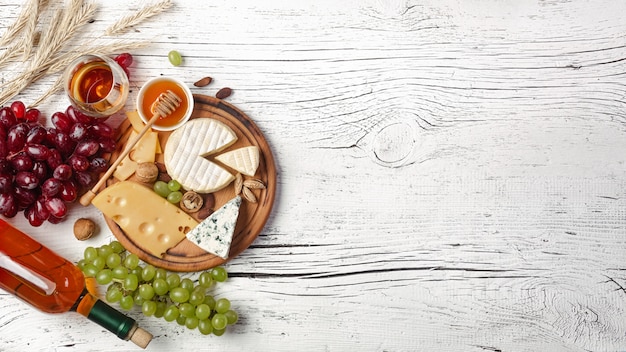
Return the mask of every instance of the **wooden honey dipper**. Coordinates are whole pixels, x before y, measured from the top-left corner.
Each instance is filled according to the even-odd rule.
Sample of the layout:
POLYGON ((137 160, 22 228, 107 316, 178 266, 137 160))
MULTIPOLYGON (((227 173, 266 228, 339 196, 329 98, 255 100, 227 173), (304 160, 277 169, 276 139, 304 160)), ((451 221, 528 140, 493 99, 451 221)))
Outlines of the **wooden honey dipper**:
POLYGON ((80 198, 79 202, 84 206, 88 206, 96 195, 98 191, 110 177, 124 158, 129 154, 132 149, 159 118, 170 115, 174 110, 180 106, 182 99, 170 90, 160 94, 155 101, 151 108, 153 115, 140 132, 131 140, 127 144, 123 151, 104 174, 100 178, 98 182, 80 198))

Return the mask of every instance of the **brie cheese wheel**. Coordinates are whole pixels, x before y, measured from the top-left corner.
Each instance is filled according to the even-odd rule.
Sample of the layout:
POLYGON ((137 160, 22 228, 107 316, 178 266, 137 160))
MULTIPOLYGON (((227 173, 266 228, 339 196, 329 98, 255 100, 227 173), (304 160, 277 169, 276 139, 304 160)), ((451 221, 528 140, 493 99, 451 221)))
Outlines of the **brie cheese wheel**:
POLYGON ((234 181, 234 176, 229 172, 215 163, 208 160, 204 157, 218 152, 233 144, 237 139, 235 133, 225 124, 217 120, 209 118, 197 118, 189 121, 179 128, 172 132, 168 139, 163 152, 164 161, 168 174, 186 189, 202 193, 209 193, 217 191, 234 181))
POLYGON ((215 157, 215 159, 247 176, 254 176, 259 165, 259 148, 256 146, 248 146, 223 153, 215 157))
POLYGON ((236 196, 217 210, 186 234, 187 239, 204 250, 222 258, 227 260, 233 236, 237 221, 242 200, 240 196, 236 196))

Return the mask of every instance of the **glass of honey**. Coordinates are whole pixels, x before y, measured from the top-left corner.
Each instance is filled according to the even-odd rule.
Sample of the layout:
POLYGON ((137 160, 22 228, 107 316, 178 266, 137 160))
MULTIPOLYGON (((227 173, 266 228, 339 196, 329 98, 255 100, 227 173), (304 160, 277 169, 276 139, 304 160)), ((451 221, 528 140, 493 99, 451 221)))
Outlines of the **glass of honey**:
POLYGON ((122 68, 113 60, 105 56, 95 55, 85 55, 80 57, 70 64, 66 70, 64 75, 65 85, 65 91, 69 98, 72 105, 81 112, 92 117, 103 118, 111 116, 122 108, 125 104, 128 96, 129 88, 129 83, 128 78, 122 68))
POLYGON ((151 119, 155 111, 154 106, 159 96, 169 90, 178 96, 182 101, 180 105, 168 116, 158 118, 151 128, 160 131, 171 131, 183 125, 191 116, 193 109, 193 96, 189 88, 182 82, 174 78, 161 76, 149 80, 141 87, 137 97, 137 110, 140 117, 145 123, 151 119))

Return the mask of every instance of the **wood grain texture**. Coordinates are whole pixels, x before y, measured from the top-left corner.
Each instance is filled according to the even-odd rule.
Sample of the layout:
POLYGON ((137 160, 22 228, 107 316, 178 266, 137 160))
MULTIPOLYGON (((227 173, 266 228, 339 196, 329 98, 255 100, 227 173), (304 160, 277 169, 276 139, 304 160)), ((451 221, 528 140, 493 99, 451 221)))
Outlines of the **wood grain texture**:
MULTIPOLYGON (((266 227, 250 248, 226 266, 232 278, 216 294, 228 296, 241 315, 240 323, 222 338, 207 338, 166 322, 130 313, 157 336, 150 346, 150 351, 215 348, 224 351, 626 351, 626 193, 626 133, 624 113, 626 59, 626 3, 618 1, 470 1, 452 0, 280 1, 217 3, 179 0, 170 11, 129 34, 133 39, 152 38, 152 45, 135 53, 131 101, 143 81, 160 74, 176 76, 190 84, 207 75, 215 78, 210 86, 192 89, 194 93, 213 95, 225 85, 234 90, 228 101, 242 109, 259 126, 275 154, 278 182, 275 206, 266 227), (169 66, 166 56, 170 49, 178 49, 185 58, 182 67, 169 66)), ((132 351, 133 347, 75 316, 44 316, 0 292, 0 351, 132 351)), ((74 241, 69 230, 73 219, 82 216, 99 217, 94 209, 74 209, 67 223, 30 229, 21 216, 12 221, 68 258, 79 259, 85 244, 74 241)), ((83 36, 94 39, 128 7, 127 1, 102 1, 98 18, 83 36)), ((17 0, 1 5, 0 30, 20 12, 17 0)), ((27 89, 22 99, 33 100, 51 83, 44 80, 27 89)), ((60 94, 40 108, 51 112, 65 107, 66 102, 60 94)), ((112 239, 105 229, 88 244, 96 245, 112 239)), ((1 71, 0 78, 7 80, 12 72, 1 71)), ((129 4, 138 9, 140 0, 129 4)))

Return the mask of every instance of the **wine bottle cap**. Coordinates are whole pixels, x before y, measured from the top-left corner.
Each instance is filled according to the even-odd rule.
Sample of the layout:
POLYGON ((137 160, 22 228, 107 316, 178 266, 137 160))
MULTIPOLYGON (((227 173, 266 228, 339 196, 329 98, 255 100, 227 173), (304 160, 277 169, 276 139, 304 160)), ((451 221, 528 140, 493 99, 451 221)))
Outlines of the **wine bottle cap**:
POLYGON ((137 327, 132 333, 132 334, 129 338, 130 340, 138 346, 144 349, 145 349, 152 339, 153 335, 149 332, 139 327, 137 327))

